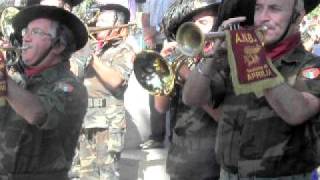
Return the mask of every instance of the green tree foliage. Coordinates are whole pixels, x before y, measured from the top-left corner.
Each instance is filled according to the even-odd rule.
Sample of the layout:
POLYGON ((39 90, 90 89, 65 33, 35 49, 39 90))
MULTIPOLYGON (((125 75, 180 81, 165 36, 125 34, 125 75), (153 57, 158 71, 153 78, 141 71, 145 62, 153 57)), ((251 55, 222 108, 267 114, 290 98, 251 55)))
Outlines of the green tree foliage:
POLYGON ((308 14, 308 18, 311 18, 315 16, 319 16, 320 18, 320 6, 318 6, 318 7, 314 9, 311 13, 308 14))

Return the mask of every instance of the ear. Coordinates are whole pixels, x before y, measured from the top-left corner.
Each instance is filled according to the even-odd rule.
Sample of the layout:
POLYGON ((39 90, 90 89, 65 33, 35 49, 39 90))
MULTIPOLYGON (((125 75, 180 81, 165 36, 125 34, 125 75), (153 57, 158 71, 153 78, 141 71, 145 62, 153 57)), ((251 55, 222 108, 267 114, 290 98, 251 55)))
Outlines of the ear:
POLYGON ((62 53, 60 52, 64 52, 62 51, 67 47, 61 43, 60 43, 59 39, 55 44, 54 42, 53 49, 52 50, 54 54, 58 55, 62 53))

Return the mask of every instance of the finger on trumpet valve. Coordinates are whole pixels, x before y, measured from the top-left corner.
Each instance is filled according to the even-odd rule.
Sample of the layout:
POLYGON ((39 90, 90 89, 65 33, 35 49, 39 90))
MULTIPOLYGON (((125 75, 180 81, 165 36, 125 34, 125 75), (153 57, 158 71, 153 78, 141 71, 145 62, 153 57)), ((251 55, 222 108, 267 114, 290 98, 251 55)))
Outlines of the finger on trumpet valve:
POLYGON ((240 29, 240 24, 238 23, 232 23, 227 26, 229 26, 229 30, 236 30, 240 29))

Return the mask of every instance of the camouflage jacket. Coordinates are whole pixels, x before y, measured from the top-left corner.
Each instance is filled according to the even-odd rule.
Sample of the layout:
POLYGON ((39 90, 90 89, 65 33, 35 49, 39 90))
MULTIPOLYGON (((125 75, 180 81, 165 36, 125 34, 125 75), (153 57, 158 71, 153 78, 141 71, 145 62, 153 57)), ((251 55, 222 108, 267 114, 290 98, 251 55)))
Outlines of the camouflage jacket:
POLYGON ((0 149, 1 158, 0 169, 0 175, 10 174, 48 174, 65 171, 66 172, 70 169, 79 135, 83 118, 85 114, 87 105, 87 93, 85 88, 67 68, 66 63, 61 63, 35 76, 26 79, 26 89, 39 97, 47 113, 45 119, 39 124, 33 125, 29 124, 8 105, 0 108, 0 138, 1 142, 0 149))
MULTIPOLYGON (((310 172, 318 166, 316 143, 319 139, 316 132, 319 132, 319 120, 320 113, 311 118, 303 124, 293 127, 280 118, 267 102, 264 97, 258 98, 252 94, 241 95, 237 96, 233 93, 231 81, 226 85, 227 91, 222 106, 223 115, 219 121, 216 146, 217 156, 223 168, 230 172, 237 173, 242 177, 249 177, 253 176, 260 177, 270 177, 285 176, 310 172)), ((308 92, 318 97, 320 94, 320 83, 319 78, 309 79, 303 77, 303 72, 310 67, 320 68, 320 63, 319 59, 305 52, 303 48, 299 47, 291 53, 286 55, 280 59, 273 62, 285 79, 288 85, 300 91, 308 92)))
MULTIPOLYGON (((116 118, 120 118, 124 122, 125 114, 123 100, 124 92, 127 86, 127 82, 132 71, 132 59, 134 55, 133 49, 125 40, 120 40, 108 45, 108 47, 105 47, 101 54, 99 58, 106 67, 109 67, 119 72, 122 76, 125 82, 123 84, 121 88, 119 88, 117 92, 113 92, 108 89, 101 81, 92 67, 88 66, 85 76, 84 83, 88 91, 89 98, 97 98, 104 99, 106 103, 106 107, 98 108, 88 108, 88 112, 85 119, 84 124, 84 128, 92 128, 97 127, 102 128, 106 128, 110 126, 111 121, 116 118)), ((119 122, 121 120, 116 120, 119 122)))
POLYGON ((181 89, 180 87, 176 89, 176 93, 172 101, 170 110, 171 122, 174 126, 172 132, 172 142, 169 148, 167 161, 166 162, 167 172, 172 176, 187 177, 191 179, 202 179, 212 177, 219 177, 220 168, 216 161, 216 157, 214 152, 217 124, 205 111, 200 108, 185 106, 182 101, 181 89))

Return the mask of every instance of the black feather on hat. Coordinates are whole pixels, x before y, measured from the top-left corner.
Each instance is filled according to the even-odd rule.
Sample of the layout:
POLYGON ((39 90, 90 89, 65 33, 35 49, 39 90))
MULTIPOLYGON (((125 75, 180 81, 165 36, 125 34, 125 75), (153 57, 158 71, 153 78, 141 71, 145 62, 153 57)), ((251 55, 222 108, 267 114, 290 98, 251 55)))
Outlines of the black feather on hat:
POLYGON ((304 6, 306 13, 307 14, 316 8, 319 4, 320 0, 304 0, 304 6))
POLYGON ((118 4, 98 4, 94 7, 98 7, 101 11, 106 10, 117 10, 123 12, 125 16, 125 22, 123 23, 127 24, 129 21, 130 17, 130 13, 129 9, 122 5, 118 4))
POLYGON ((34 5, 36 6, 31 6, 26 8, 22 10, 13 18, 12 23, 15 33, 20 35, 23 28, 27 27, 28 24, 32 21, 39 18, 46 18, 57 21, 62 24, 68 27, 72 32, 74 36, 76 44, 76 50, 78 50, 82 48, 87 42, 88 38, 88 33, 85 26, 81 21, 81 20, 71 13, 67 11, 62 8, 52 6, 34 5))
POLYGON ((192 17, 198 13, 204 10, 217 8, 218 11, 218 7, 222 0, 176 0, 169 8, 164 15, 162 22, 163 29, 166 36, 168 40, 173 40, 175 39, 175 35, 179 26, 183 23, 191 20, 192 17))

